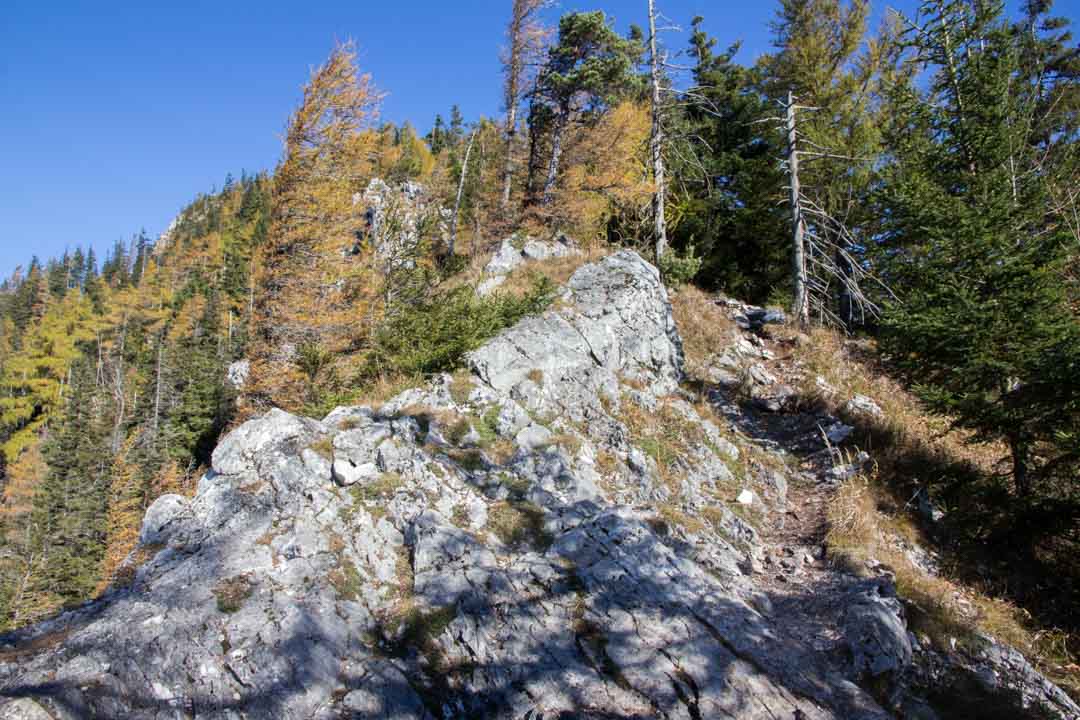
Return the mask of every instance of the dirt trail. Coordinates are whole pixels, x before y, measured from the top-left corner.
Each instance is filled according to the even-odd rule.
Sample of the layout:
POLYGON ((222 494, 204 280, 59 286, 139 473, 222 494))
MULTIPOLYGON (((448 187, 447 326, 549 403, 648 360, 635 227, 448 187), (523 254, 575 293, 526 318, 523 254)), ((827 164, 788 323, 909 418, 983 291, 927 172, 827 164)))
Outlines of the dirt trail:
MULTIPOLYGON (((713 390, 712 402, 740 434, 765 451, 783 459, 788 468, 786 503, 770 513, 760 529, 764 552, 752 565, 756 584, 769 599, 771 615, 785 632, 802 637, 814 651, 832 655, 839 666, 846 661, 840 623, 851 593, 867 582, 827 562, 824 544, 828 529, 827 512, 838 485, 826 476, 834 466, 835 450, 828 445, 823 430, 837 419, 805 407, 803 402, 791 401, 780 411, 764 409, 766 403, 748 396, 744 388, 730 387, 713 390)), ((777 382, 758 385, 755 392, 783 394, 789 388, 800 386, 802 378, 790 345, 774 340, 769 333, 746 332, 745 337, 755 336, 754 343, 763 351, 763 357, 752 361, 777 382)))

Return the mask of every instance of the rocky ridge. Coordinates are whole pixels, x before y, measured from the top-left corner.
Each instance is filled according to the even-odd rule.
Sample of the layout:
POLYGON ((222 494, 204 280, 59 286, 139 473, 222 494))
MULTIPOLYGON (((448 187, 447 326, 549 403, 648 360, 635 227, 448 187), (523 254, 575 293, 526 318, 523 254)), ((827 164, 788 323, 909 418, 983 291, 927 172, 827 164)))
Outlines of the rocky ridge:
MULTIPOLYGON (((715 368, 708 409, 684 389, 684 357, 668 296, 655 268, 626 250, 577 270, 550 311, 517 324, 469 356, 469 373, 439 377, 378 407, 339 408, 319 422, 274 411, 246 423, 224 439, 194 497, 162 496, 147 512, 125 584, 82 608, 0 640, 0 717, 274 718, 850 718, 935 717, 928 691, 958 676, 955 661, 926 650, 909 632, 889 576, 849 577, 821 563, 819 543, 783 522, 791 506, 819 502, 833 482, 823 461, 819 473, 793 469, 769 431, 778 417, 792 438, 804 437, 823 419, 798 413, 758 331, 781 318, 732 304, 732 314, 746 318, 715 368), (734 403, 732 387, 749 377, 755 388, 749 409, 734 403)), ((972 668, 988 695, 1066 718, 1080 718, 1076 706, 1005 647, 972 668)))

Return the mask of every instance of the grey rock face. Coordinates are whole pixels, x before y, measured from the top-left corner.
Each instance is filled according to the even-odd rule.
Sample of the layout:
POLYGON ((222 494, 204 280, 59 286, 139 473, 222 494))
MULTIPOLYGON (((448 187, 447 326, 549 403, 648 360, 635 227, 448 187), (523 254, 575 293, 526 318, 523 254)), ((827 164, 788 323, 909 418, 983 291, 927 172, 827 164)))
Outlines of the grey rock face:
MULTIPOLYGON (((575 273, 559 308, 521 322, 473 353, 466 401, 446 376, 397 396, 378 410, 340 407, 320 422, 273 411, 243 424, 222 441, 194 497, 163 496, 149 508, 141 531, 142 553, 153 557, 135 569, 132 582, 85 606, 0 640, 0 650, 20 652, 17 661, 0 661, 0 719, 37 720, 41 717, 208 718, 556 718, 737 718, 874 719, 891 717, 854 682, 859 673, 889 673, 910 666, 903 621, 891 598, 867 595, 854 602, 846 623, 855 668, 779 626, 770 599, 741 568, 761 553, 759 533, 731 510, 749 475, 738 480, 729 465, 741 452, 678 394, 684 360, 666 293, 656 270, 632 252, 620 252, 575 273), (670 422, 696 428, 698 441, 676 462, 660 465, 655 448, 637 445, 624 411, 669 414, 670 422), (709 520, 678 524, 679 515, 709 520)), ((787 481, 781 476, 755 486, 752 509, 783 501, 787 481)))
POLYGON ((250 361, 246 360, 241 360, 231 363, 227 369, 226 382, 233 388, 238 390, 243 389, 246 385, 250 375, 250 361))
POLYGON ((167 537, 167 528, 188 506, 187 500, 181 496, 169 494, 160 497, 148 508, 144 517, 140 531, 139 540, 142 545, 157 545, 163 543, 167 537))
POLYGON ((843 619, 844 632, 856 673, 877 677, 882 675, 899 673, 912 662, 912 651, 899 600, 885 589, 881 584, 874 584, 871 588, 850 598, 843 619))
POLYGON ((364 213, 364 221, 359 223, 358 229, 363 237, 374 246, 376 255, 387 270, 413 266, 412 250, 420 239, 421 229, 426 220, 433 219, 438 225, 436 231, 443 239, 448 236, 448 211, 431 203, 422 186, 414 182, 407 181, 394 188, 379 178, 374 178, 364 192, 354 195, 352 204, 364 213))
POLYGON ((255 470, 258 463, 274 453, 288 452, 289 446, 297 450, 325 430, 317 422, 292 416, 275 408, 261 418, 245 424, 225 438, 212 454, 212 465, 214 472, 224 475, 236 475, 255 470))
POLYGON ((477 288, 477 293, 483 297, 495 291, 512 271, 530 261, 539 261, 581 254, 569 238, 562 236, 550 241, 543 241, 528 237, 514 236, 504 239, 484 269, 484 276, 477 288))
POLYGON ((0 701, 0 720, 52 720, 52 716, 40 705, 32 700, 24 698, 4 703, 0 701))
POLYGON ((1080 708, 1069 696, 1039 673, 1020 652, 987 636, 981 636, 975 649, 958 647, 946 654, 927 645, 917 646, 915 654, 917 662, 913 665, 906 682, 918 689, 934 693, 946 700, 942 717, 979 717, 986 716, 1024 720, 1040 720, 1044 718, 1061 718, 1065 720, 1080 720, 1080 708))
POLYGON ((878 404, 870 398, 862 395, 855 395, 843 406, 843 412, 849 416, 875 419, 883 417, 884 413, 878 404))
POLYGON ((656 269, 641 260, 636 254, 625 250, 592 265, 585 265, 569 279, 566 307, 526 319, 469 356, 469 364, 476 374, 495 391, 509 394, 529 410, 567 413, 572 420, 584 419, 585 408, 599 408, 603 398, 617 401, 621 379, 643 381, 652 395, 667 395, 675 392, 682 377, 682 349, 666 293, 656 269))

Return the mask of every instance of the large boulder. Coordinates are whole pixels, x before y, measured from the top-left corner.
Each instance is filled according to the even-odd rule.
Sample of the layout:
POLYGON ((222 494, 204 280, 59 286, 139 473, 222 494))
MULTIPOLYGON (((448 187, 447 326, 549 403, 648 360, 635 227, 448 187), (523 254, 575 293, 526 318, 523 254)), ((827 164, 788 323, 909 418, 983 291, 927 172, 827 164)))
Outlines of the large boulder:
POLYGON ((632 251, 621 251, 596 263, 583 266, 571 277, 559 308, 522 321, 469 356, 470 367, 491 389, 521 399, 530 409, 569 413, 572 417, 580 418, 584 407, 595 407, 605 399, 618 401, 620 383, 627 380, 642 383, 653 396, 673 394, 683 376, 683 352, 667 294, 657 270, 632 251))

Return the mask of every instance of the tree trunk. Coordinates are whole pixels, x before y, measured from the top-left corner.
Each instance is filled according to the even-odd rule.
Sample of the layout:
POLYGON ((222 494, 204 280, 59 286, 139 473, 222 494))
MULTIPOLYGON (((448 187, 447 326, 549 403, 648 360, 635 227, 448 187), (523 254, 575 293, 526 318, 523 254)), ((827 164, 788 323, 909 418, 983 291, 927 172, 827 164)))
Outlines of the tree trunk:
POLYGON ((792 268, 794 291, 793 314, 799 325, 805 328, 809 323, 809 301, 808 297, 805 252, 805 229, 801 206, 797 144, 795 95, 790 90, 787 96, 787 107, 788 163, 790 178, 790 201, 792 209, 792 231, 793 239, 792 268))
POLYGON ((551 156, 546 179, 543 190, 543 204, 548 205, 552 200, 560 163, 562 148, 562 137, 568 120, 566 111, 561 111, 555 121, 553 130, 551 156))
POLYGON ((650 143, 650 150, 654 180, 656 186, 653 196, 652 208, 653 212, 656 259, 658 264, 667 249, 666 220, 665 216, 666 190, 665 167, 663 157, 663 142, 661 80, 660 63, 657 50, 657 41, 655 0, 649 0, 648 5, 649 13, 652 99, 652 125, 650 143))
POLYGON ((448 256, 453 258, 456 243, 458 220, 468 168, 469 160, 477 132, 475 129, 470 136, 460 176, 451 228, 450 240, 448 250, 448 256))
POLYGON ((501 202, 501 206, 504 211, 508 209, 511 196, 513 168, 513 151, 517 130, 516 126, 517 108, 515 99, 515 104, 508 108, 506 122, 506 145, 503 172, 503 184, 501 202))
POLYGON ((1030 495, 1030 484, 1028 454, 1028 445, 1020 435, 1009 436, 1009 443, 1013 468, 1013 478, 1018 496, 1025 499, 1030 495))

